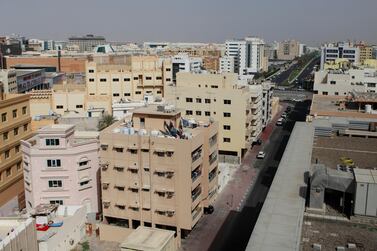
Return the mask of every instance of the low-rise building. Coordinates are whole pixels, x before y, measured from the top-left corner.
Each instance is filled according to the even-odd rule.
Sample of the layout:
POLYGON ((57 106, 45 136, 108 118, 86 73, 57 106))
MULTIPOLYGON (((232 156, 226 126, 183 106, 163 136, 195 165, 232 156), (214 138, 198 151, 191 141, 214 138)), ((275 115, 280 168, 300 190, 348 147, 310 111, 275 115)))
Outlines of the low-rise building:
POLYGON ((315 72, 314 81, 314 93, 321 95, 347 95, 350 91, 365 92, 377 92, 377 70, 369 68, 361 68, 357 69, 353 68, 348 70, 322 70, 315 72))
POLYGON ((218 123, 210 121, 204 118, 200 121, 187 120, 183 118, 180 111, 171 106, 149 106, 134 110, 132 116, 118 122, 100 132, 100 160, 102 184, 102 198, 104 222, 100 226, 100 236, 102 240, 110 240, 122 242, 130 232, 140 226, 150 227, 175 231, 178 240, 192 230, 203 214, 203 209, 210 206, 216 197, 218 185, 218 150, 217 146, 218 130, 218 123))
POLYGON ((37 238, 37 232, 35 226, 35 220, 32 218, 10 217, 5 218, 0 218, 0 251, 19 250, 35 251, 39 251, 38 247, 37 238))
POLYGON ((46 89, 49 87, 44 85, 44 77, 45 71, 42 69, 31 69, 29 70, 16 70, 17 80, 17 93, 25 93, 30 91, 34 89, 46 89))
POLYGON ((29 95, 17 94, 3 94, 0 89, 0 116, 1 121, 0 126, 0 215, 5 216, 14 215, 15 212, 25 207, 22 157, 20 145, 20 140, 25 140, 29 138, 32 132, 30 124, 31 120, 29 106, 29 95))
POLYGON ((98 140, 95 136, 91 138, 81 138, 77 131, 75 135, 75 125, 55 124, 41 128, 37 131, 35 136, 26 141, 21 141, 22 147, 24 169, 25 191, 25 195, 27 210, 30 211, 35 207, 40 204, 77 205, 84 205, 88 213, 89 219, 95 219, 95 215, 99 210, 99 202, 97 177, 99 168, 98 159, 98 140))
POLYGON ((175 105, 184 111, 186 117, 198 119, 212 119, 219 122, 219 151, 221 155, 235 156, 239 160, 259 137, 262 131, 263 89, 261 85, 249 85, 246 78, 240 85, 237 75, 233 73, 223 74, 203 74, 179 73, 177 76, 177 83, 166 88, 166 100, 175 105))

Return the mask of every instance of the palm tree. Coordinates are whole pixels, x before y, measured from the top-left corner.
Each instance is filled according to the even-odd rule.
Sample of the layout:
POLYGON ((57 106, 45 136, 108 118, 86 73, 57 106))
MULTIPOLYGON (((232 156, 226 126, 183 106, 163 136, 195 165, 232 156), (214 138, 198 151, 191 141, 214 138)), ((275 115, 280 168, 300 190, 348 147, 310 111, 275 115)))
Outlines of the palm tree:
POLYGON ((98 122, 98 126, 97 126, 99 131, 100 131, 106 128, 112 124, 116 121, 116 119, 113 115, 106 113, 102 115, 98 122))

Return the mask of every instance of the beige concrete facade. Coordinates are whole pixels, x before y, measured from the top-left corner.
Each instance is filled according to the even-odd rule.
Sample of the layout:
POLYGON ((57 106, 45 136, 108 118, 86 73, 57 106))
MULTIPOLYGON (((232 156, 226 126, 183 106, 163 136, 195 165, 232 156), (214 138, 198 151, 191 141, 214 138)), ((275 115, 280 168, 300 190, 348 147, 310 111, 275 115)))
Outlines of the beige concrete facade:
POLYGON ((363 44, 357 45, 360 51, 360 64, 364 64, 365 60, 372 59, 373 59, 373 48, 374 47, 363 44))
POLYGON ((0 82, 4 83, 3 84, 4 93, 17 93, 18 88, 17 87, 17 75, 16 71, 12 69, 8 70, 7 69, 4 69, 0 70, 0 82))
POLYGON ((28 218, 11 217, 7 218, 0 218, 0 251, 9 251, 13 250, 28 251, 39 251, 37 240, 37 232, 35 226, 35 220, 32 218, 28 218))
MULTIPOLYGON (((136 229, 139 225, 143 226, 171 230, 177 233, 178 239, 193 228, 203 214, 203 208, 211 204, 216 197, 218 185, 218 150, 217 146, 218 124, 209 122, 210 121, 184 124, 188 121, 182 119, 181 112, 171 108, 158 111, 156 105, 135 110, 130 121, 125 119, 129 122, 120 121, 107 128, 100 133, 100 160, 102 183, 102 198, 104 222, 110 225, 122 225, 127 229, 136 229)), ((101 240, 110 234, 100 232, 101 240)))
POLYGON ((0 99, 0 181, 0 214, 4 216, 14 213, 11 211, 16 207, 21 208, 25 208, 24 193, 22 159, 20 144, 20 140, 25 140, 31 136, 31 129, 30 122, 31 122, 29 106, 29 95, 9 94, 3 94, 0 99))
POLYGON ((177 107, 184 110, 185 117, 199 119, 212 119, 219 122, 219 150, 221 154, 238 156, 242 157, 246 150, 251 147, 252 142, 257 140, 262 130, 262 104, 263 90, 261 85, 242 85, 238 84, 237 75, 232 73, 222 74, 204 74, 178 73, 176 85, 166 87, 166 100, 177 107))
POLYGON ((120 99, 143 100, 145 94, 152 94, 156 96, 164 97, 164 86, 172 82, 172 70, 171 61, 167 59, 163 60, 156 56, 102 56, 100 57, 94 57, 92 61, 87 62, 86 69, 86 73, 87 93, 90 98, 99 97, 110 97, 112 101, 119 101, 120 99))
POLYGON ((300 55, 300 43, 297 41, 293 40, 289 40, 287 41, 279 42, 278 45, 277 55, 277 59, 282 60, 292 60, 300 55))

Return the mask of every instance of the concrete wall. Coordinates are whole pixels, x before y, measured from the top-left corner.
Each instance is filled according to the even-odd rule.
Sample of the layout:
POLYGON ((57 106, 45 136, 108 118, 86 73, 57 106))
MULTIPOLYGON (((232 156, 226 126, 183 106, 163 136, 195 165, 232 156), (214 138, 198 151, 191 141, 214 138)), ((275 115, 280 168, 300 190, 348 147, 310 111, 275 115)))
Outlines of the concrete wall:
POLYGON ((128 236, 133 230, 128 228, 121 227, 102 223, 103 224, 99 224, 100 240, 103 241, 109 241, 122 243, 128 236))

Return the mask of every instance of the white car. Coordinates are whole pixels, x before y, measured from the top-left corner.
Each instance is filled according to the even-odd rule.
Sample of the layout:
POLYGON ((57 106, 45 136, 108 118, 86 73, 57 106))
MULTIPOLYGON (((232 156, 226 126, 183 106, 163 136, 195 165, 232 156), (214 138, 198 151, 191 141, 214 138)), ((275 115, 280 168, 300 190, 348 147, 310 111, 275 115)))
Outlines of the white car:
POLYGON ((286 119, 287 115, 288 114, 284 113, 281 115, 281 118, 286 119))
POLYGON ((282 126, 283 124, 283 118, 279 118, 276 123, 277 126, 282 126))
POLYGON ((259 159, 264 159, 265 157, 265 153, 262 151, 260 151, 257 156, 256 158, 259 159))

